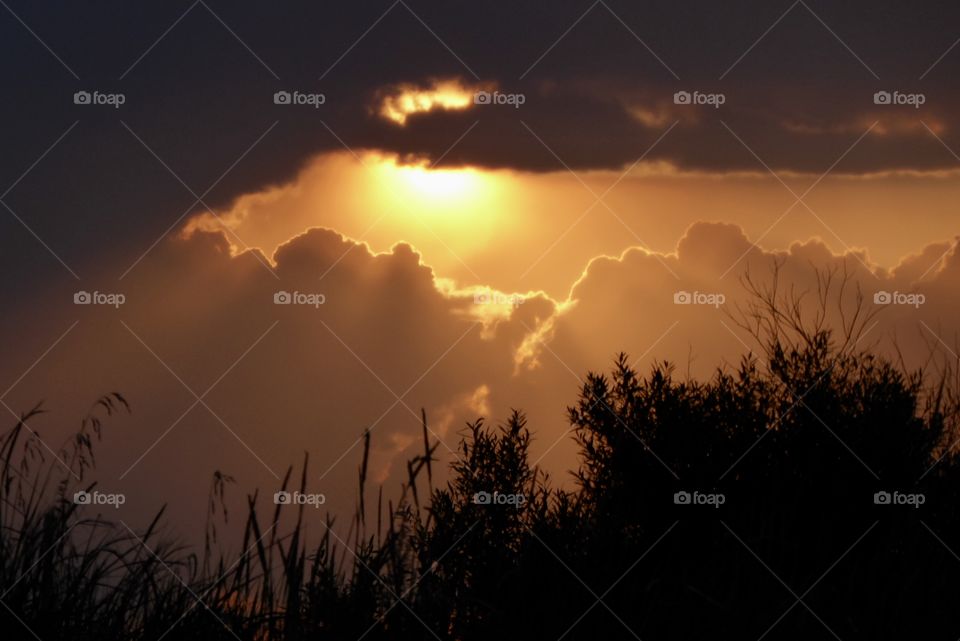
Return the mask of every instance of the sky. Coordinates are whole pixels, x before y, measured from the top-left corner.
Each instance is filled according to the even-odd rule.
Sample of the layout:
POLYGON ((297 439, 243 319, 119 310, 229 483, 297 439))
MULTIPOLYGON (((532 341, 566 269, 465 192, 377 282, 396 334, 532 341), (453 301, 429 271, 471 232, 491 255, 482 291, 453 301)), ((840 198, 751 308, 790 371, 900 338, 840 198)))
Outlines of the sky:
POLYGON ((672 361, 678 376, 706 378, 758 346, 739 321, 749 302, 744 275, 768 284, 777 264, 783 289, 815 296, 818 272, 849 283, 830 292, 844 310, 861 300, 871 314, 864 343, 918 366, 932 352, 956 360, 960 139, 957 127, 960 11, 954 3, 698 2, 512 2, 170 2, 32 3, 7 0, 0 5, 0 62, 5 98, 0 104, 0 294, 8 304, 0 322, 0 409, 10 420, 41 402, 48 412, 30 423, 52 459, 100 394, 117 391, 130 400, 132 414, 110 419, 96 472, 102 487, 128 493, 127 518, 139 520, 169 502, 171 518, 192 536, 200 532, 210 474, 220 469, 237 479, 234 497, 275 488, 287 469, 311 452, 311 479, 340 514, 353 509, 363 430, 372 432, 372 476, 389 491, 403 481, 406 460, 420 451, 422 407, 443 463, 453 460, 464 423, 482 416, 495 425, 517 407, 530 416, 536 458, 562 486, 577 462, 565 415, 588 371, 605 371, 622 350, 644 372, 655 362, 672 361))

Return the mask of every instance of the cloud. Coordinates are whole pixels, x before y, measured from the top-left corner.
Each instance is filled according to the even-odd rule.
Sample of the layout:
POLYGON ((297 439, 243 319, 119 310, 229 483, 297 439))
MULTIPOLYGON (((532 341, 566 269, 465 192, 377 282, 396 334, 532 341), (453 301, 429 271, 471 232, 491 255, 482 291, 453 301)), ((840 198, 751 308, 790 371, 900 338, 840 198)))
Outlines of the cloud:
MULTIPOLYGON (((818 306, 818 278, 833 272, 825 322, 840 335, 859 304, 862 318, 871 317, 862 327, 864 332, 859 347, 874 349, 915 369, 924 365, 932 352, 939 363, 954 361, 960 342, 960 302, 954 293, 960 284, 960 256, 955 243, 935 243, 888 271, 873 265, 864 251, 855 250, 836 255, 819 239, 796 243, 785 251, 769 251, 753 245, 737 225, 702 222, 690 227, 672 254, 659 254, 633 247, 616 256, 594 258, 571 289, 568 298, 540 327, 549 330, 532 337, 524 358, 525 372, 514 384, 526 394, 534 425, 552 424, 559 417, 560 404, 536 390, 545 389, 569 401, 579 389, 586 371, 607 372, 617 352, 626 352, 643 375, 656 362, 670 361, 678 377, 709 378, 719 369, 735 368, 747 352, 763 356, 763 347, 741 324, 754 300, 743 279, 747 274, 760 290, 769 287, 778 268, 779 296, 801 295, 807 320, 812 322, 818 306)), ((549 450, 548 462, 575 465, 575 447, 569 440, 550 432, 538 445, 541 453, 549 450)))
MULTIPOLYGON (((618 351, 628 352, 642 373, 661 358, 676 363, 679 376, 706 377, 758 347, 734 318, 749 300, 740 278, 745 272, 763 284, 779 262, 782 291, 806 292, 808 302, 816 290, 816 268, 851 277, 842 303, 849 310, 858 286, 866 309, 880 312, 867 337, 892 355, 894 336, 910 365, 922 363, 930 348, 956 349, 960 263, 954 242, 931 245, 886 271, 874 265, 864 251, 836 254, 816 238, 776 252, 754 246, 742 229, 734 224, 701 222, 691 226, 669 254, 631 248, 616 256, 599 256, 589 261, 563 301, 539 292, 512 292, 458 284, 438 275, 413 246, 401 242, 380 253, 329 228, 312 228, 281 243, 271 257, 232 248, 224 233, 198 229, 163 244, 124 282, 104 281, 97 290, 123 292, 127 302, 119 308, 75 306, 67 293, 48 307, 45 322, 64 327, 77 318, 80 323, 4 399, 19 410, 48 397, 59 423, 44 418, 36 427, 53 445, 69 434, 71 423, 99 393, 121 390, 134 406, 134 417, 108 427, 99 464, 105 489, 120 488, 128 494, 129 518, 146 518, 165 501, 177 522, 194 523, 203 510, 210 473, 219 469, 240 479, 237 493, 271 489, 305 450, 311 453, 310 481, 337 513, 350 514, 364 429, 372 428, 371 478, 397 489, 405 473, 403 462, 421 449, 420 407, 426 409, 432 439, 440 439, 438 471, 451 460, 462 423, 486 414, 494 423, 514 408, 525 409, 535 430, 534 454, 563 483, 576 458, 563 410, 575 398, 586 371, 605 371, 618 351), (891 304, 875 305, 876 294, 889 294, 891 304)), ((37 357, 33 344, 10 351, 4 378, 11 381, 37 357)))
MULTIPOLYGON (((161 245, 126 281, 100 283, 99 291, 121 291, 127 299, 122 307, 75 306, 71 295, 49 306, 50 315, 66 323, 77 317, 79 324, 4 400, 15 408, 31 407, 41 398, 52 398, 57 420, 36 426, 53 446, 65 438, 88 404, 100 394, 116 390, 127 396, 135 412, 122 429, 108 428, 100 456, 98 477, 128 493, 130 511, 143 518, 167 501, 178 522, 191 523, 201 514, 210 473, 220 469, 239 479, 241 491, 275 488, 287 465, 299 461, 304 450, 311 452, 311 481, 339 513, 349 513, 352 507, 362 431, 372 429, 371 471, 391 489, 399 487, 405 473, 402 463, 421 450, 420 408, 426 408, 434 439, 445 440, 437 453, 441 470, 450 459, 458 428, 497 402, 489 387, 511 379, 514 353, 526 331, 504 310, 488 317, 471 292, 446 289, 411 246, 401 243, 380 254, 331 230, 316 228, 283 242, 269 261, 252 251, 233 253, 224 234, 199 230, 161 245)), ((15 369, 31 359, 32 346, 11 355, 3 372, 15 381, 15 369)), ((529 304, 541 317, 551 314, 550 301, 542 296, 529 304)), ((524 308, 525 323, 536 323, 524 308)))
POLYGON ((820 175, 863 136, 833 171, 843 174, 858 175, 897 171, 939 172, 956 168, 955 160, 937 139, 952 147, 950 106, 957 100, 952 96, 930 96, 919 108, 874 103, 872 85, 860 79, 843 86, 830 86, 831 101, 813 102, 802 88, 787 86, 759 89, 752 83, 735 81, 724 83, 694 81, 680 85, 650 78, 639 79, 615 74, 556 76, 518 84, 499 77, 482 84, 468 82, 464 77, 389 85, 376 91, 376 113, 383 119, 409 130, 388 135, 370 128, 351 138, 366 147, 405 156, 409 154, 450 165, 545 172, 566 166, 578 171, 623 169, 643 155, 648 162, 669 164, 685 171, 724 173, 764 170, 764 164, 778 172, 820 175), (523 96, 519 105, 473 105, 472 93, 503 85, 501 91, 523 96), (695 96, 719 96, 719 103, 677 104, 677 92, 695 96), (450 144, 476 123, 476 135, 466 136, 452 150, 450 144), (417 114, 416 128, 407 119, 417 114))
POLYGON ((468 87, 462 80, 454 78, 445 80, 434 79, 424 86, 406 83, 391 86, 379 92, 376 110, 378 115, 401 126, 405 125, 409 117, 416 114, 424 114, 439 110, 448 111, 461 111, 470 108, 474 102, 474 94, 482 90, 483 86, 468 87))
POLYGON ((282 183, 244 193, 213 215, 203 210, 188 219, 186 230, 220 231, 226 223, 233 252, 259 246, 268 258, 279 245, 308 227, 323 226, 368 243, 374 251, 387 251, 398 239, 412 244, 436 273, 463 286, 490 287, 507 291, 545 290, 555 299, 563 298, 588 261, 598 255, 619 254, 629 244, 642 245, 661 254, 670 253, 686 230, 704 215, 736 224, 770 249, 787 249, 796 239, 821 234, 833 252, 852 246, 869 247, 873 260, 891 269, 904 254, 953 234, 950 204, 960 195, 954 176, 892 175, 850 178, 832 174, 821 181, 812 176, 787 173, 779 176, 790 189, 764 170, 723 175, 679 170, 676 166, 644 161, 628 172, 544 173, 432 168, 422 160, 369 151, 341 152, 318 155, 282 183), (898 225, 905 211, 916 211, 924 222, 889 234, 890 225, 898 225), (801 205, 793 197, 811 189, 801 205))

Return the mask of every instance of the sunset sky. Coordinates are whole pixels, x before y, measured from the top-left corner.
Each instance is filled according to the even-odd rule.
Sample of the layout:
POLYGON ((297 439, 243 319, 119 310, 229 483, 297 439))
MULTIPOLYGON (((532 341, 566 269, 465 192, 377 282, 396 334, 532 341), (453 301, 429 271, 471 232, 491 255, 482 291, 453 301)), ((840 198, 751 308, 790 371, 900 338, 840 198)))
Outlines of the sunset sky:
POLYGON ((134 412, 107 423, 98 474, 101 484, 136 496, 123 509, 137 520, 169 501, 174 518, 199 532, 207 485, 214 469, 236 476, 240 493, 270 487, 309 450, 314 484, 326 488, 332 509, 352 509, 361 433, 372 429, 374 477, 387 488, 399 485, 407 458, 419 452, 421 407, 446 464, 465 421, 484 416, 496 424, 517 407, 529 413, 536 455, 562 485, 575 458, 564 414, 588 371, 605 370, 621 350, 643 371, 662 359, 674 362, 680 375, 703 378, 757 346, 732 318, 745 299, 743 273, 769 279, 774 261, 797 292, 816 287, 816 269, 846 270, 869 306, 883 305, 869 339, 917 366, 932 349, 956 359, 960 312, 960 223, 960 8, 954 3, 830 2, 550 2, 287 2, 41 3, 0 1, 2 153, 0 161, 0 296, 7 303, 0 324, 0 410, 9 422, 41 401, 49 412, 31 424, 54 454, 100 394, 116 391, 128 397, 134 412))

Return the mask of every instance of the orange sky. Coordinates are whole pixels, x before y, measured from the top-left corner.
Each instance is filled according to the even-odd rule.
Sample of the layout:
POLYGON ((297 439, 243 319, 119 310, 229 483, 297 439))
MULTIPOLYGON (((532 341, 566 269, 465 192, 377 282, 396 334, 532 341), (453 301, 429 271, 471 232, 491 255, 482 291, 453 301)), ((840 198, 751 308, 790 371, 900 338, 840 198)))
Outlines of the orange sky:
MULTIPOLYGON (((219 217, 230 225, 234 248, 259 247, 269 256, 282 243, 311 226, 329 227, 384 252, 400 240, 412 243, 441 277, 454 279, 459 285, 488 285, 507 291, 543 290, 562 300, 588 261, 598 255, 616 256, 632 245, 669 254, 689 226, 703 219, 739 224, 750 238, 767 249, 785 249, 793 242, 819 238, 833 251, 866 250, 870 262, 892 269, 903 257, 932 242, 953 238, 960 184, 951 173, 851 176, 840 173, 820 179, 812 174, 775 177, 767 173, 728 175, 680 173, 662 165, 639 165, 620 172, 598 171, 531 174, 512 171, 438 170, 421 165, 398 166, 396 158, 374 153, 352 154, 346 151, 318 157, 286 184, 240 197, 219 217)), ((194 218, 191 224, 215 231, 222 224, 207 213, 194 218)))
POLYGON ((824 269, 851 277, 842 306, 860 303, 879 316, 864 345, 920 365, 931 352, 955 364, 960 344, 960 179, 958 6, 756 3, 733 12, 727 4, 606 2, 514 3, 213 3, 32 3, 21 0, 0 25, 5 52, 4 153, 0 155, 0 300, 0 408, 10 420, 41 402, 48 411, 32 424, 53 457, 102 393, 121 392, 134 410, 106 425, 96 480, 131 495, 119 518, 144 523, 162 506, 192 541, 201 539, 210 476, 216 469, 237 478, 235 514, 249 491, 268 497, 287 467, 311 452, 311 480, 336 514, 353 512, 361 435, 371 429, 371 478, 384 483, 384 499, 404 481, 406 460, 421 451, 420 409, 426 411, 441 470, 451 460, 465 422, 482 416, 497 425, 515 408, 528 412, 534 458, 563 486, 577 460, 566 414, 588 371, 606 371, 621 350, 642 374, 668 360, 679 377, 707 378, 758 347, 733 319, 748 299, 740 279, 748 269, 761 281, 779 263, 785 291, 809 292, 824 269), (75 303, 80 294, 125 301, 115 306, 75 303))
MULTIPOLYGON (((563 484, 577 451, 564 417, 587 371, 606 370, 617 352, 625 350, 642 373, 661 360, 677 363, 679 376, 708 377, 757 345, 730 317, 746 299, 739 279, 746 270, 768 278, 774 259, 784 263, 783 278, 800 292, 815 287, 815 269, 847 270, 872 310, 879 293, 924 293, 924 306, 891 305, 869 337, 889 351, 894 334, 911 364, 921 364, 932 345, 948 356, 958 341, 960 263, 951 242, 958 185, 953 176, 827 177, 803 199, 822 221, 800 204, 773 226, 795 198, 772 176, 680 174, 661 165, 638 165, 632 172, 526 173, 513 171, 435 170, 381 154, 344 152, 319 156, 283 185, 241 196, 223 211, 194 215, 119 282, 114 275, 83 282, 90 291, 125 293, 126 303, 118 308, 72 305, 73 291, 35 292, 45 316, 20 317, 22 339, 10 353, 6 404, 21 409, 44 397, 56 418, 82 416, 97 395, 115 389, 127 395, 136 412, 109 433, 110 448, 99 461, 105 485, 129 488, 143 499, 128 506, 143 518, 172 496, 182 523, 203 510, 203 497, 194 492, 215 468, 242 478, 242 488, 269 487, 308 449, 332 510, 351 510, 359 439, 365 427, 373 426, 372 479, 398 488, 406 461, 420 445, 419 409, 426 409, 442 463, 450 462, 463 422, 482 416, 501 422, 512 407, 528 411, 535 436, 533 456, 563 484), (325 297, 316 305, 276 305, 278 292, 325 297), (675 301, 682 292, 722 303, 681 305, 675 301), (170 478, 172 458, 183 468, 170 478)), ((66 436, 72 424, 51 420, 41 425, 52 443, 66 436)), ((799 195, 818 177, 799 175, 783 179, 799 195)))

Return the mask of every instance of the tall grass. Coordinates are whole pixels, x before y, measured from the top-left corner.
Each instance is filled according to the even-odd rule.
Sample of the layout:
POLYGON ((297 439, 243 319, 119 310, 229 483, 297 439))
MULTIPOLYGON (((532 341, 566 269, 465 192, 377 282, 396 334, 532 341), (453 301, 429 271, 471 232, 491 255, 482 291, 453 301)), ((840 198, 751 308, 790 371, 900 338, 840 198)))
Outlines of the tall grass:
MULTIPOLYGON (((234 479, 218 471, 213 474, 209 493, 206 532, 201 555, 160 535, 164 509, 160 509, 145 529, 137 529, 123 522, 84 517, 84 507, 73 500, 77 490, 94 491, 97 484, 85 481, 95 466, 95 449, 107 417, 130 408, 122 396, 113 393, 98 400, 76 434, 57 451, 48 450, 32 426, 44 413, 40 405, 25 413, 11 430, 0 435, 0 588, 0 619, 5 638, 76 639, 283 639, 360 637, 399 618, 392 613, 416 581, 419 565, 413 542, 415 533, 430 526, 421 503, 420 491, 432 492, 434 453, 439 443, 431 443, 423 414, 423 452, 407 463, 408 476, 397 499, 384 505, 382 487, 378 491, 375 523, 368 526, 367 490, 370 434, 365 432, 356 509, 345 537, 338 536, 329 513, 319 542, 305 539, 304 507, 270 503, 264 515, 259 491, 247 497, 241 554, 228 559, 220 550, 218 529, 225 521, 226 489, 234 479), (285 510, 293 510, 291 527, 281 523, 285 510)), ((305 455, 296 478, 290 466, 278 490, 307 492, 309 457, 305 455)))

